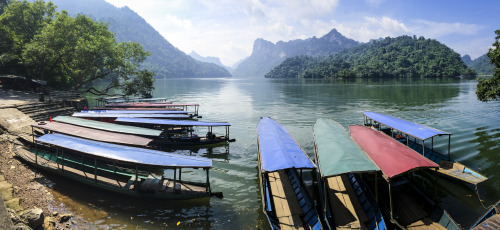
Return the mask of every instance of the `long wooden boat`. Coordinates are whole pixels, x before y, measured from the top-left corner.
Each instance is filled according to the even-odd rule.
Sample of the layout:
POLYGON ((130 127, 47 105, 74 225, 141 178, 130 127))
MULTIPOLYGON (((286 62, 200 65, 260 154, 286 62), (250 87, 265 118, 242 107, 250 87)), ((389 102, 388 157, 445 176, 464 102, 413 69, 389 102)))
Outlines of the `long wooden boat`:
POLYGON ((120 114, 188 114, 188 112, 186 111, 172 110, 122 110, 118 109, 114 110, 109 110, 103 109, 105 110, 81 110, 81 113, 94 113, 99 114, 103 113, 120 114))
POLYGON ((83 127, 66 123, 45 121, 41 121, 31 125, 32 127, 32 137, 35 138, 36 134, 35 129, 39 133, 59 133, 71 136, 92 140, 116 144, 138 147, 147 148, 154 148, 153 139, 130 134, 125 134, 121 133, 113 132, 90 128, 83 127))
POLYGON ((158 130, 133 126, 122 125, 113 123, 96 121, 79 118, 68 116, 58 116, 51 119, 54 121, 73 125, 83 127, 99 130, 102 130, 117 133, 130 134, 145 137, 152 138, 157 138, 161 136, 162 132, 161 130, 158 130))
POLYGON ((181 108, 143 108, 123 107, 125 108, 117 107, 116 108, 110 107, 97 107, 99 106, 91 108, 94 110, 116 110, 135 111, 185 111, 181 108))
POLYGON ((488 178, 483 175, 462 164, 451 159, 450 152, 451 133, 446 132, 405 120, 391 116, 374 112, 364 112, 366 126, 370 126, 383 131, 394 138, 410 147, 421 154, 439 165, 438 173, 445 176, 470 183, 475 185, 486 180, 488 178), (434 147, 434 136, 448 136, 448 152, 446 155, 437 151, 434 147), (426 145, 426 140, 430 139, 431 141, 430 145, 426 145))
POLYGON ((492 207, 482 216, 472 225, 470 229, 473 230, 496 230, 500 229, 500 201, 499 201, 492 207))
POLYGON ((177 108, 181 109, 187 112, 189 108, 193 107, 194 111, 193 113, 196 117, 199 113, 199 104, 197 103, 175 103, 177 104, 169 103, 151 103, 141 102, 138 102, 134 103, 109 103, 104 106, 107 108, 172 108, 176 109, 177 108))
POLYGON ((313 131, 315 142, 315 160, 318 167, 318 184, 323 217, 329 229, 360 229, 383 230, 387 229, 384 219, 374 196, 368 187, 360 177, 364 174, 373 174, 376 178, 379 169, 354 142, 344 128, 338 122, 328 119, 318 119, 313 126, 313 131))
POLYGON ((163 132, 161 139, 157 140, 159 145, 176 146, 192 146, 226 144, 235 141, 234 139, 230 139, 229 134, 229 130, 230 124, 226 122, 209 122, 185 120, 152 119, 144 118, 130 118, 120 117, 115 120, 116 123, 130 125, 134 125, 151 128, 162 130, 163 132), (204 127, 208 129, 206 134, 200 135, 194 133, 194 128, 204 127), (214 134, 214 127, 221 127, 225 128, 225 135, 218 135, 214 134))
POLYGON ((433 169, 437 170, 438 165, 380 131, 358 125, 349 126, 349 128, 352 138, 375 164, 376 164, 381 171, 386 183, 380 183, 378 179, 375 181, 376 187, 382 191, 379 201, 383 212, 390 217, 391 222, 403 229, 461 229, 447 212, 443 209, 431 198, 423 191, 418 188, 411 180, 410 173, 423 169, 433 169))
POLYGON ((259 175, 263 208, 272 229, 322 229, 320 220, 314 204, 307 191, 297 170, 308 169, 313 171, 316 167, 314 164, 281 124, 268 117, 262 117, 257 125, 258 147, 259 175))
POLYGON ((179 119, 183 120, 192 118, 192 116, 185 114, 167 114, 145 113, 96 113, 80 112, 76 112, 71 115, 74 117, 76 117, 88 119, 92 119, 109 122, 113 122, 116 118, 120 117, 135 118, 144 118, 167 119, 179 119))
POLYGON ((27 162, 39 168, 83 183, 92 186, 110 191, 141 198, 168 199, 188 199, 212 196, 209 178, 209 170, 212 166, 212 160, 205 158, 188 156, 145 149, 111 144, 78 138, 60 134, 47 134, 38 138, 36 148, 29 150, 22 148, 15 149, 16 154, 27 162), (206 182, 200 181, 183 181, 182 176, 182 168, 187 168, 191 171, 202 170, 206 172, 206 182), (50 151, 39 150, 44 147, 50 151))

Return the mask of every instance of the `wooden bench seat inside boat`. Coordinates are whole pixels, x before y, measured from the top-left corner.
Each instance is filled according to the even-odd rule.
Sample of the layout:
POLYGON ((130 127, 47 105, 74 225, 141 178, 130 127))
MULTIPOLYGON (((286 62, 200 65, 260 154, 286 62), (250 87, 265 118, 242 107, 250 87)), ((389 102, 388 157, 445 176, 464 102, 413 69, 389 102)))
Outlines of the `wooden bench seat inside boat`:
POLYGON ((287 174, 281 170, 277 172, 273 172, 268 174, 272 196, 276 213, 281 229, 304 229, 303 227, 304 225, 302 219, 303 213, 290 183, 287 174))
POLYGON ((350 183, 347 175, 342 175, 338 176, 327 178, 327 190, 331 208, 333 213, 334 219, 337 229, 368 229, 366 225, 368 218, 364 213, 364 211, 361 205, 358 200, 357 196, 350 183))

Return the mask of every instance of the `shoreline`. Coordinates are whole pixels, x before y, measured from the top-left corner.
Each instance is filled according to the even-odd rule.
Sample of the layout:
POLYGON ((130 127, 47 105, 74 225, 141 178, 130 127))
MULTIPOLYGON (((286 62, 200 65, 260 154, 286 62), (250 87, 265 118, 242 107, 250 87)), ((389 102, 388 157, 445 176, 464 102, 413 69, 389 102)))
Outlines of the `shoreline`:
MULTIPOLYGON (((0 177, 4 177, 7 184, 11 185, 12 197, 19 202, 13 206, 18 215, 21 211, 37 208, 43 209, 44 222, 41 229, 92 229, 92 224, 88 223, 80 216, 79 216, 66 205, 55 197, 51 188, 54 183, 43 174, 45 173, 26 164, 16 157, 13 150, 16 146, 24 146, 17 138, 19 133, 31 132, 31 125, 35 122, 14 107, 22 104, 38 102, 38 95, 33 93, 13 90, 7 90, 0 87, 0 177), (63 215, 66 221, 62 221, 63 215)), ((12 204, 5 202, 6 208, 11 208, 12 204)), ((12 222, 13 226, 17 223, 12 222)))

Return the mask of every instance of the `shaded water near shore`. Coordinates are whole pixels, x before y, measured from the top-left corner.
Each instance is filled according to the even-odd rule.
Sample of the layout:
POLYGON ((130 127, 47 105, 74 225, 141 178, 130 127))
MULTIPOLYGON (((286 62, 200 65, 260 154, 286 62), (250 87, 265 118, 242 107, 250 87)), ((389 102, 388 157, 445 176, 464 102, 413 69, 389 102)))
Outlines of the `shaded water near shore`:
MULTIPOLYGON (((283 124, 312 159, 314 142, 312 132, 312 126, 317 118, 323 117, 335 119, 345 127, 363 122, 362 111, 372 111, 388 114, 453 133, 451 140, 451 157, 486 175, 489 179, 477 188, 486 206, 500 199, 500 116, 500 102, 481 103, 475 99, 476 82, 461 80, 394 80, 353 82, 301 80, 239 79, 169 79, 156 81, 154 96, 167 98, 175 102, 188 102, 199 103, 203 121, 226 121, 231 123, 230 134, 237 141, 230 144, 229 149, 222 147, 192 151, 183 150, 179 153, 208 157, 214 160, 214 167, 210 173, 212 191, 223 191, 224 198, 201 199, 185 201, 166 201, 138 200, 107 193, 97 189, 88 188, 78 183, 53 177, 56 197, 97 228, 129 229, 190 228, 245 229, 268 228, 267 220, 262 213, 257 168, 257 140, 255 128, 261 116, 270 116, 283 124)), ((474 187, 439 177, 438 192, 442 204, 463 227, 469 227, 485 210, 479 201, 474 187)), ((436 138, 434 144, 439 149, 447 149, 447 138, 436 138)))

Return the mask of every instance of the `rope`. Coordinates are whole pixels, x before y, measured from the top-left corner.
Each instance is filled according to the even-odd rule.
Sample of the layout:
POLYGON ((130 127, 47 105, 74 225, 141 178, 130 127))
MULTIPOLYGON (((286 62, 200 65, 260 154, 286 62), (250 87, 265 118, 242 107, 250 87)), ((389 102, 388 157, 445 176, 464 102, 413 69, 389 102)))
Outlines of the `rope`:
MULTIPOLYGON (((488 210, 495 206, 494 204, 490 205, 491 206, 486 207, 483 202, 485 201, 483 200, 482 200, 479 194, 478 188, 478 184, 475 184, 475 188, 476 194, 481 204, 485 210, 488 210)), ((498 214, 498 209, 497 212, 498 214)))

